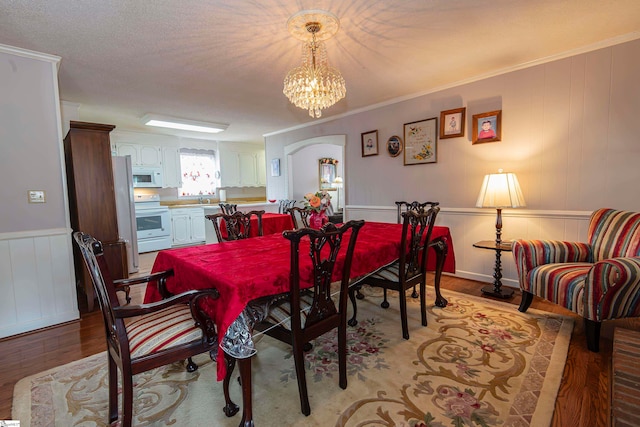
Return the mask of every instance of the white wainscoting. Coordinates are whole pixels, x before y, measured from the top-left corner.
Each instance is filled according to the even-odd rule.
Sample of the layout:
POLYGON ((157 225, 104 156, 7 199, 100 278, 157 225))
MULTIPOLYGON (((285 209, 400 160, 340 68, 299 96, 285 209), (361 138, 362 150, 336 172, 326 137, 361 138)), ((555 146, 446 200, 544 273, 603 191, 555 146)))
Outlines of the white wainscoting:
MULTIPOLYGON (((441 208, 435 225, 450 227, 456 259, 456 271, 455 276, 485 282, 492 283, 495 263, 495 251, 477 248, 472 245, 481 240, 495 240, 496 209, 460 208, 441 208)), ((502 211, 502 240, 523 239, 549 239, 586 242, 589 219, 592 211, 538 211, 522 209, 512 209, 502 211)), ((364 219, 370 221, 397 222, 397 208, 387 206, 356 206, 350 205, 345 208, 345 221, 349 219, 364 219)), ((503 251, 501 259, 503 278, 502 285, 518 288, 517 276, 512 254, 503 251)))
POLYGON ((18 334, 77 319, 79 318, 75 285, 75 276, 73 264, 71 230, 63 229, 41 230, 20 233, 0 233, 0 320, 0 338, 18 334))

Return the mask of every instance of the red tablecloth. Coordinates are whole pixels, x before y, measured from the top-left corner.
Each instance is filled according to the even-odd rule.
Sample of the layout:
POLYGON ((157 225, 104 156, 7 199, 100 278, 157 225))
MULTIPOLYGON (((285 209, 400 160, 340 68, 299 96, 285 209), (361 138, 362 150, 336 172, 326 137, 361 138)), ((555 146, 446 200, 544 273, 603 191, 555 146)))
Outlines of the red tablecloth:
MULTIPOLYGON (((286 230, 290 230, 294 229, 293 223, 290 214, 266 213, 262 215, 263 235, 278 233, 281 233, 286 230)), ((252 214, 251 221, 251 226, 250 237, 256 237, 258 232, 258 221, 256 216, 252 214)), ((226 226, 224 225, 224 221, 222 221, 220 231, 222 236, 226 239, 227 233, 226 226)))
MULTIPOLYGON (((290 253, 290 242, 279 234, 270 234, 265 236, 221 243, 160 251, 157 255, 152 272, 174 269, 174 277, 167 279, 167 289, 174 294, 194 289, 218 288, 221 298, 211 302, 210 313, 213 317, 221 340, 230 325, 239 315, 251 299, 287 292, 289 287, 290 253)), ((352 262, 351 277, 360 277, 398 258, 402 224, 367 222, 360 231, 352 262)), ((434 227, 432 239, 443 236, 447 241, 449 249, 445 264, 444 271, 455 272, 455 259, 450 232, 447 227, 434 227)), ((162 298, 154 285, 148 285, 145 296, 145 303, 157 301, 162 298)), ((301 257, 301 279, 311 276, 311 263, 308 257, 301 257)), ((435 270, 435 253, 429 253, 428 269, 435 270)), ((224 363, 218 363, 218 379, 224 376, 224 363)), ((309 253, 302 241, 300 253, 309 253)), ((337 261, 336 272, 341 270, 340 256, 337 261)), ((222 350, 219 350, 219 360, 223 360, 222 350)), ((339 273, 333 280, 339 280, 339 273)), ((312 286, 309 280, 306 286, 312 286)), ((341 250, 346 250, 346 244, 341 250)))

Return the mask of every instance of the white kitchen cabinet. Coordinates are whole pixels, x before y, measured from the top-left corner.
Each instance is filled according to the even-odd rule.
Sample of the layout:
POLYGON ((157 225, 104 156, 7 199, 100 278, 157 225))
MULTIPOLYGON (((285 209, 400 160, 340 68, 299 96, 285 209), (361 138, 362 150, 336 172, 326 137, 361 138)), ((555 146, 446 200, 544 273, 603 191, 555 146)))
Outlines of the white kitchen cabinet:
POLYGON ((118 156, 123 156, 130 155, 132 160, 132 166, 162 167, 162 151, 160 147, 155 145, 149 145, 129 143, 115 143, 115 151, 118 156))
POLYGON ((262 150, 257 153, 257 165, 256 167, 257 171, 257 181, 259 186, 266 186, 266 163, 265 152, 266 151, 262 150))
POLYGON ((163 171, 163 179, 164 177, 163 186, 166 188, 180 188, 182 185, 182 178, 180 158, 180 149, 175 147, 162 147, 163 171))
POLYGON ((221 181, 221 187, 253 187, 266 185, 266 168, 264 164, 264 149, 259 148, 239 149, 235 149, 219 145, 221 181))
POLYGON ((257 154, 253 153, 246 153, 240 152, 238 155, 240 170, 239 168, 240 176, 240 186, 257 186, 258 182, 257 177, 257 154))
POLYGON ((171 209, 172 233, 172 246, 180 246, 200 243, 204 243, 206 238, 205 233, 205 229, 204 208, 196 207, 191 208, 177 208, 171 209))

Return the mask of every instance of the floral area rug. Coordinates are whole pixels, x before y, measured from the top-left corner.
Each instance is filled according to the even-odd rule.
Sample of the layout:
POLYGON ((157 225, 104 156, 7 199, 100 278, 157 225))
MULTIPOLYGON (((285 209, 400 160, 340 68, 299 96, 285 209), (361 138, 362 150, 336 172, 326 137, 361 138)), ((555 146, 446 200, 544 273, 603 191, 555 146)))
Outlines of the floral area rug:
MULTIPOLYGON (((306 357, 307 381, 312 412, 308 418, 301 413, 293 360, 288 346, 263 335, 257 343, 258 353, 253 360, 253 413, 256 426, 458 426, 549 426, 555 401, 565 363, 573 322, 570 318, 531 309, 526 313, 518 313, 516 305, 445 291, 449 303, 446 308, 428 307, 428 327, 421 327, 418 301, 408 297, 410 340, 402 339, 397 296, 389 291, 391 308, 380 308, 381 291, 365 288, 366 299, 358 301, 358 326, 348 328, 349 352, 347 390, 339 389, 335 333, 317 339, 306 357)), ((102 353, 21 380, 14 389, 13 418, 21 421, 23 426, 107 426, 107 389, 106 354, 102 353)), ((194 373, 187 373, 180 363, 136 375, 134 379, 134 426, 239 426, 241 413, 227 419, 223 413, 222 382, 215 382, 215 364, 204 354, 195 359, 201 367, 194 373)), ((241 389, 235 379, 231 387, 232 399, 241 406, 241 389)), ((429 288, 428 301, 433 301, 433 289, 429 288)))

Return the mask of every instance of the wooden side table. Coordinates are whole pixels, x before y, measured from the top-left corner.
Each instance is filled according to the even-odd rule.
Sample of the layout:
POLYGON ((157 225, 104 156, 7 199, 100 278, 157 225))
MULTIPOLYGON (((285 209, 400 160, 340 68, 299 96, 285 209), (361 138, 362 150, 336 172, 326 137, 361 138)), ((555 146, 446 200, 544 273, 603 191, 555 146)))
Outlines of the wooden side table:
POLYGON ((483 294, 494 297, 504 299, 511 298, 514 293, 513 289, 503 290, 501 280, 502 276, 501 265, 501 252, 506 251, 511 253, 512 247, 512 242, 502 242, 498 244, 496 241, 484 240, 473 244, 474 247, 494 250, 496 254, 496 258, 493 277, 494 279, 493 288, 489 287, 483 287, 481 290, 483 294))

